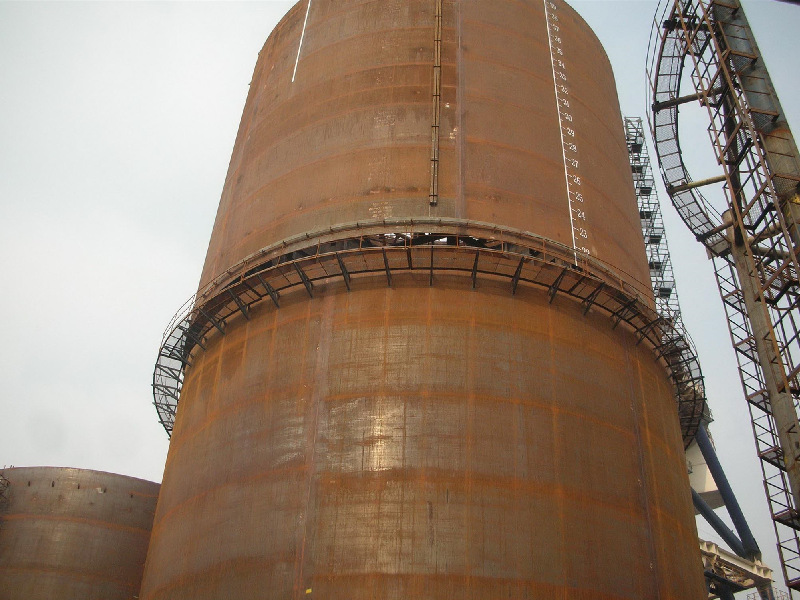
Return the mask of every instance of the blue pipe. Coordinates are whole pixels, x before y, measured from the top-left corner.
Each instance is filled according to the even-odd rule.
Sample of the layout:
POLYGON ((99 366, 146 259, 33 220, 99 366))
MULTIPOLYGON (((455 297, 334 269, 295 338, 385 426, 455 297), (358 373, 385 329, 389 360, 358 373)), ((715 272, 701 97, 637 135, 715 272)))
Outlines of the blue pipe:
POLYGON ((716 514, 694 489, 692 489, 692 498, 694 506, 705 519, 730 547, 732 551, 741 557, 746 557, 746 553, 743 544, 739 539, 716 514))
POLYGON ((759 548, 729 483, 705 429, 702 425, 698 428, 695 438, 715 483, 720 493, 733 523, 740 537, 746 554, 741 556, 750 559, 760 559, 761 553, 759 548))
POLYGON ((734 594, 729 587, 723 584, 717 584, 716 590, 721 600, 735 600, 734 594))

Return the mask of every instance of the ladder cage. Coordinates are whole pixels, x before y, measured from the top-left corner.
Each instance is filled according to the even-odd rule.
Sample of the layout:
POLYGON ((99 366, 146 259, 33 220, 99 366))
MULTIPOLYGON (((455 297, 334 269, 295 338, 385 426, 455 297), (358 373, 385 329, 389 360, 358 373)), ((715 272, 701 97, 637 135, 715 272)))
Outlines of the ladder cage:
POLYGON ((784 575, 789 589, 800 590, 800 521, 796 499, 800 496, 797 474, 798 452, 786 453, 800 437, 797 421, 800 363, 800 317, 797 250, 800 246, 798 187, 800 183, 800 157, 739 0, 662 0, 654 20, 648 52, 648 75, 651 109, 648 118, 661 172, 673 205, 696 238, 705 245, 711 255, 750 416, 784 575), (720 212, 703 196, 684 164, 678 129, 679 106, 688 102, 697 102, 708 112, 707 134, 724 177, 725 210, 720 212), (784 398, 790 403, 790 418, 775 409, 784 398), (691 89, 681 91, 681 84, 689 82, 691 89))

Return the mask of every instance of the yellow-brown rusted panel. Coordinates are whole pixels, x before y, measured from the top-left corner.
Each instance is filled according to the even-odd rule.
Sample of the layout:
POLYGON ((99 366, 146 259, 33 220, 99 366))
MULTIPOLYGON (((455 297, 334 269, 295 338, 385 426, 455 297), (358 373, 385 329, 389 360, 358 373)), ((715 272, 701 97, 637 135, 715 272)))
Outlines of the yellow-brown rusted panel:
POLYGON ((661 366, 635 337, 564 298, 548 304, 544 295, 528 289, 511 297, 507 285, 483 283, 473 292, 467 278, 439 278, 435 287, 420 287, 410 278, 397 277, 392 289, 383 281, 361 282, 348 294, 339 283, 317 288, 313 301, 299 293, 285 299, 279 311, 265 304, 209 342, 187 373, 158 508, 142 597, 147 599, 234 597, 301 598, 309 588, 316 597, 349 599, 426 597, 431 598, 536 597, 545 590, 566 590, 583 598, 693 598, 703 592, 684 458, 670 385, 661 366))
MULTIPOLYGON (((463 274, 400 272, 399 253, 391 253, 392 284, 382 275, 353 276, 349 292, 339 273, 314 284, 313 299, 302 289, 250 307, 249 320, 234 316, 193 350, 183 384, 140 597, 150 600, 248 598, 352 600, 574 597, 589 599, 699 599, 705 594, 673 389, 663 364, 632 331, 558 293, 550 304, 546 290, 521 285, 513 295, 507 280, 463 274)), ((570 7, 556 0, 560 55, 569 76, 569 113, 560 112, 544 1, 489 0, 313 0, 292 82, 308 1, 298 3, 272 33, 258 59, 201 279, 204 303, 253 264, 226 272, 251 254, 291 236, 313 249, 318 239, 336 243, 336 227, 358 223, 360 232, 397 225, 406 233, 413 219, 444 217, 456 231, 470 220, 539 236, 573 246, 563 138, 580 146, 577 159, 590 252, 621 274, 609 286, 647 287, 648 271, 611 67, 596 37, 570 7), (438 204, 429 204, 431 157, 438 147, 438 204), (432 137, 438 58, 441 66, 438 143, 432 137), (442 7, 441 41, 435 41, 438 4, 442 7)), ((418 246, 407 253, 419 265, 429 250, 418 246)))
POLYGON ((443 3, 442 63, 439 187, 439 205, 429 206, 435 0, 369 2, 316 0, 311 5, 294 83, 292 79, 307 3, 299 2, 278 25, 259 55, 201 279, 201 287, 242 259, 282 239, 343 224, 387 218, 454 217, 530 231, 569 246, 573 245, 559 122, 565 118, 565 142, 577 144, 578 173, 590 253, 646 287, 649 276, 612 71, 600 42, 575 12, 559 0, 559 58, 566 66, 569 109, 559 114, 543 1, 504 0, 443 3))
POLYGON ((34 467, 5 469, 3 473, 10 483, 6 494, 8 501, 0 507, 0 600, 128 600, 138 595, 159 488, 159 484, 114 474, 71 468, 34 467))

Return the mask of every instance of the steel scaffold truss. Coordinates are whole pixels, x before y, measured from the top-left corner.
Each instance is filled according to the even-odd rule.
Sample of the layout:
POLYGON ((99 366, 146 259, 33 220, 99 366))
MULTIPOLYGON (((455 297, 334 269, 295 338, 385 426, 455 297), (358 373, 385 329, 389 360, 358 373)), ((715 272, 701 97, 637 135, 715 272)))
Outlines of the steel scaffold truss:
POLYGON ((695 237, 706 246, 712 258, 749 410, 786 583, 792 590, 800 590, 800 521, 797 510, 800 493, 800 427, 797 415, 800 363, 800 287, 798 283, 798 185, 800 181, 800 157, 741 6, 737 0, 662 0, 654 21, 648 57, 652 113, 650 123, 662 176, 674 206, 695 237), (681 104, 697 101, 709 112, 708 132, 722 175, 708 180, 693 182, 684 164, 678 134, 678 109, 681 104), (719 212, 699 191, 700 186, 722 181, 728 206, 719 212), (681 85, 686 67, 694 92, 681 96, 681 85))
POLYGON ((642 118, 626 118, 624 120, 625 131, 640 219, 657 310, 662 315, 669 319, 680 329, 684 330, 673 272, 659 201, 655 187, 655 182, 645 142, 642 118))
MULTIPOLYGON (((759 562, 755 563, 742 558, 720 547, 714 543, 700 539, 701 554, 704 570, 713 583, 721 582, 727 585, 730 593, 742 591, 754 588, 760 589, 748 596, 758 600, 781 600, 781 597, 774 593, 771 586, 772 578, 772 571, 759 562)), ((785 593, 783 593, 783 600, 788 600, 785 593)), ((714 593, 713 597, 725 597, 714 593)), ((713 592, 709 589, 709 598, 713 592)))
POLYGON ((683 324, 663 220, 648 152, 645 143, 643 123, 641 118, 624 118, 626 139, 640 219, 657 313, 674 328, 675 333, 682 339, 675 347, 675 352, 684 368, 688 385, 692 387, 698 401, 703 403, 705 412, 703 421, 707 422, 711 420, 706 401, 704 381, 695 347, 683 324))

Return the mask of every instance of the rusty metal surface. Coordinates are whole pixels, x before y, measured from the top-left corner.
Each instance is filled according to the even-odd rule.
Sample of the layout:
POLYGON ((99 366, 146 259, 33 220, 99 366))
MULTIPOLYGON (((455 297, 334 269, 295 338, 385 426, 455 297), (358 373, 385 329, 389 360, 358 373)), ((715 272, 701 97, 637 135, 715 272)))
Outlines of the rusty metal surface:
POLYGON ((377 277, 347 294, 343 283, 329 285, 310 301, 303 291, 284 297, 279 311, 263 304, 224 335, 212 337, 189 371, 170 449, 142 593, 142 598, 303 598, 309 588, 318 599, 535 597, 567 591, 583 598, 700 598, 702 584, 684 460, 670 385, 650 352, 636 344, 636 337, 591 312, 584 317, 580 305, 560 296, 548 305, 546 294, 526 287, 511 297, 506 284, 486 282, 472 292, 468 277, 441 278, 430 288, 425 276, 395 276, 392 289, 377 277))
POLYGON ((7 500, 0 510, 0 600, 128 600, 138 595, 159 487, 156 483, 109 473, 70 468, 34 467, 4 469, 3 474, 8 479, 7 500))
POLYGON ((192 299, 176 314, 163 339, 153 377, 154 403, 164 428, 171 436, 187 366, 204 347, 206 335, 213 330, 224 332, 232 318, 249 312, 263 300, 279 308, 281 295, 301 285, 312 297, 316 285, 340 278, 349 291, 363 278, 383 274, 389 286, 394 276, 415 271, 427 277, 430 286, 443 274, 469 274, 473 288, 485 280, 509 280, 509 292, 514 294, 520 285, 536 287, 546 292, 550 299, 563 294, 581 304, 584 312, 597 311, 610 317, 614 327, 624 324, 663 359, 674 385, 681 432, 685 448, 693 440, 706 406, 699 367, 691 342, 674 316, 649 306, 651 290, 628 285, 623 274, 591 257, 580 254, 576 265, 574 250, 542 237, 495 226, 447 219, 416 219, 413 224, 384 220, 382 225, 342 227, 310 237, 317 243, 309 247, 307 237, 263 249, 259 255, 226 271, 225 279, 231 282, 222 289, 212 286, 192 299))
POLYGON ((743 9, 739 2, 723 3, 662 0, 652 29, 648 61, 652 106, 651 127, 664 180, 672 202, 696 239, 704 244, 713 260, 715 274, 726 315, 752 426, 784 578, 789 588, 800 592, 800 422, 797 408, 800 388, 800 303, 800 259, 800 218, 797 193, 800 188, 800 155, 743 9), (679 132, 679 104, 698 100, 708 112, 708 132, 722 175, 693 182, 683 161, 679 132), (699 191, 702 186, 723 180, 724 207, 721 215, 699 191), (690 83, 694 94, 686 94, 681 83, 690 83))
POLYGON ((198 307, 229 293, 232 312, 175 361, 185 375, 140 595, 147 600, 233 598, 357 600, 574 597, 588 599, 699 599, 705 595, 678 418, 665 360, 622 319, 558 291, 561 279, 544 284, 532 274, 563 272, 577 286, 591 284, 623 313, 633 305, 615 295, 617 289, 642 290, 641 305, 654 308, 638 214, 611 68, 595 36, 562 0, 545 2, 400 0, 378 2, 315 0, 294 6, 260 53, 199 286, 198 307), (241 306, 240 290, 271 255, 273 271, 288 281, 279 297, 241 306), (612 270, 601 272, 573 246, 577 177, 581 182, 589 254, 612 270), (419 247, 347 246, 357 229, 359 239, 436 231, 419 247), (507 251, 491 245, 511 231, 523 241, 507 251), (561 147, 564 136, 574 139, 581 153, 568 156, 561 147), (461 264, 473 255, 482 268, 478 278, 461 264), (349 263, 365 265, 350 281, 343 274, 349 263), (558 72, 568 74, 568 92, 558 91, 558 72), (470 231, 478 225, 498 230, 481 238, 470 231), (487 251, 496 268, 480 262, 481 244, 487 251), (444 234, 445 242, 433 268, 436 240, 444 234), (544 249, 568 248, 550 262, 544 249), (570 121, 558 107, 559 99, 568 99, 570 121), (325 243, 324 258, 307 251, 325 243), (417 269, 430 253, 430 271, 417 269), (517 273, 507 265, 517 251, 517 273))
MULTIPOLYGON (((247 256, 284 238, 337 225, 381 218, 448 217, 493 223, 532 232, 572 246, 570 216, 553 73, 543 1, 443 2, 437 207, 429 204, 435 21, 436 0, 312 1, 298 61, 297 53, 308 4, 300 1, 278 25, 260 53, 244 111, 199 287, 247 256)), ((612 69, 598 40, 572 9, 559 0, 558 38, 563 43, 552 51, 564 67, 566 95, 559 100, 569 104, 564 131, 565 143, 576 144, 580 190, 587 234, 585 244, 592 254, 646 285, 649 279, 612 69)))

